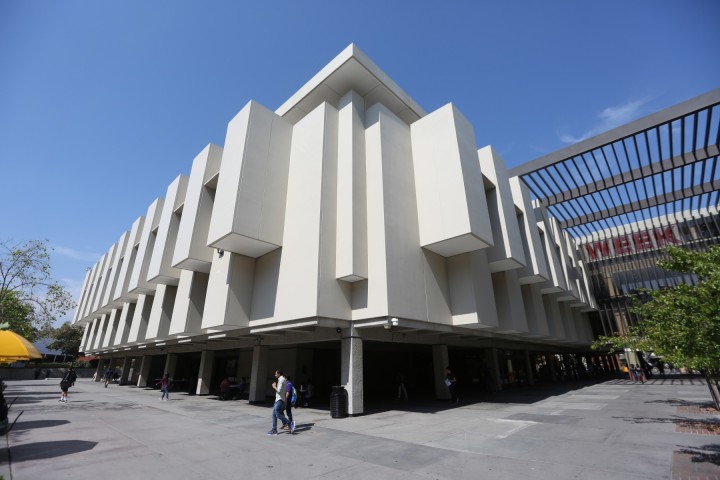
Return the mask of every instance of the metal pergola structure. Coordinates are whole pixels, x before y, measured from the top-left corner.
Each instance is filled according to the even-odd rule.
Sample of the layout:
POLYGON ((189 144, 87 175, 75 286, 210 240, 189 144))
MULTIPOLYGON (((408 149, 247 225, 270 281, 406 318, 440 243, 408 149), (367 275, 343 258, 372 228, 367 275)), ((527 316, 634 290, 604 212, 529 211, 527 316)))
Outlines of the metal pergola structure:
POLYGON ((592 238, 605 238, 624 230, 625 225, 642 223, 655 225, 656 219, 681 215, 686 212, 701 216, 717 210, 720 203, 720 88, 690 100, 593 137, 511 169, 510 176, 519 176, 530 189, 535 200, 545 207, 558 221, 561 227, 580 242, 592 238))
POLYGON ((535 203, 544 206, 560 225, 580 246, 588 268, 588 276, 597 304, 597 321, 592 321, 595 334, 621 333, 637 321, 632 311, 633 299, 640 290, 661 288, 682 283, 692 283, 697 279, 662 271, 655 265, 664 244, 682 244, 694 249, 704 249, 707 245, 720 243, 720 148, 720 88, 710 92, 562 149, 510 170, 510 176, 519 176, 530 189, 535 203))

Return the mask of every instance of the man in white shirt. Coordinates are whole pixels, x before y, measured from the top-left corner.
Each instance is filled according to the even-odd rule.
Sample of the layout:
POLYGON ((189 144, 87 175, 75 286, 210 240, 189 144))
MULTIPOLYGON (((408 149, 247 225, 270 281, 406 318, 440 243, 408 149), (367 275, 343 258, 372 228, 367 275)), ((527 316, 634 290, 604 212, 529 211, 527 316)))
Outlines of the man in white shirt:
POLYGON ((286 380, 281 370, 276 370, 275 375, 277 382, 272 382, 272 387, 276 392, 272 415, 272 430, 267 433, 267 435, 278 435, 277 426, 278 417, 282 422, 284 428, 289 426, 289 421, 283 412, 285 408, 286 396, 287 396, 286 389, 286 380))

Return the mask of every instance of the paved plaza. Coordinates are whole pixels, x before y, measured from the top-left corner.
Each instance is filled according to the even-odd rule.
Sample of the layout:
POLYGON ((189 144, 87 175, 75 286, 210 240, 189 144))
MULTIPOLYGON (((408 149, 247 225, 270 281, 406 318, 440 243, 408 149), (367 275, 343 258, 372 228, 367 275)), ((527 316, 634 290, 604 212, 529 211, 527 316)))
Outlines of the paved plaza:
POLYGON ((58 403, 59 391, 56 381, 8 381, 7 402, 16 401, 9 412, 11 421, 23 412, 2 445, 0 473, 8 480, 82 479, 250 479, 271 477, 289 479, 525 479, 720 479, 720 417, 707 408, 710 396, 701 378, 672 376, 641 384, 618 380, 595 383, 583 382, 515 389, 476 397, 462 397, 459 405, 436 401, 408 401, 374 406, 363 416, 333 420, 327 409, 295 409, 296 433, 269 437, 271 405, 251 405, 243 400, 221 402, 215 397, 172 394, 170 402, 161 402, 156 390, 96 383, 81 378, 71 390, 68 404, 58 403))

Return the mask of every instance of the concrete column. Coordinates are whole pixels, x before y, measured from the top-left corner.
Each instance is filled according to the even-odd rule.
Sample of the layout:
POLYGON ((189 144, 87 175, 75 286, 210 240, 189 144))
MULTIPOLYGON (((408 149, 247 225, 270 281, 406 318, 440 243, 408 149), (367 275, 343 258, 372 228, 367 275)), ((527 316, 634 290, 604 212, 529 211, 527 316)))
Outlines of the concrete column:
POLYGON ((118 384, 123 385, 127 384, 131 365, 132 363, 132 357, 126 356, 123 361, 120 379, 118 384))
POLYGON ((528 385, 534 385, 534 374, 533 376, 534 369, 534 365, 531 359, 531 356, 529 351, 525 351, 526 365, 526 373, 528 385))
POLYGON ((210 391, 210 383, 213 369, 215 352, 210 350, 203 350, 201 356, 196 394, 201 395, 207 395, 210 391))
POLYGON ((139 371, 139 374, 136 386, 139 387, 147 387, 149 380, 150 366, 152 357, 148 355, 144 355, 146 356, 141 357, 142 359, 139 371))
POLYGON ((489 370, 491 377, 491 383, 492 391, 501 391, 503 386, 498 359, 497 349, 493 348, 489 348, 485 350, 485 360, 489 370))
POLYGON ((446 375, 445 370, 449 363, 449 357, 447 345, 432 345, 433 361, 433 370, 435 382, 435 392, 436 398, 447 400, 451 398, 448 388, 444 383, 445 375, 446 375))
POLYGON ((166 357, 166 361, 164 371, 163 373, 168 373, 170 378, 174 378, 175 369, 177 364, 178 355, 174 353, 168 353, 166 357))
POLYGON ((606 355, 608 356, 603 356, 605 363, 607 369, 612 371, 614 376, 618 376, 621 371, 620 365, 616 355, 606 355))
POLYGON ((95 382, 100 382, 102 378, 104 369, 105 360, 101 357, 98 362, 98 364, 95 373, 95 382))
POLYGON ((350 416, 359 415, 364 412, 363 401, 363 342, 354 326, 343 330, 341 342, 341 376, 340 383, 345 386, 348 396, 348 413, 350 416))
POLYGON ((258 402, 264 402, 268 385, 266 385, 266 377, 268 372, 269 354, 269 347, 261 345, 256 345, 253 349, 253 357, 252 361, 250 385, 249 396, 249 402, 253 403, 258 402))

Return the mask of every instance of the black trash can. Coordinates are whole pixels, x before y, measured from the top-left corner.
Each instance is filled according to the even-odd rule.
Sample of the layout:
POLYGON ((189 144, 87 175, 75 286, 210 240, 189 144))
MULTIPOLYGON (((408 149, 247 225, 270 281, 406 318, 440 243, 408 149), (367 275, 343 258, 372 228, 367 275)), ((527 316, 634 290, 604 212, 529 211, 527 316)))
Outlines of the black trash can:
POLYGON ((347 401, 348 395, 346 391, 343 386, 331 386, 332 389, 330 401, 330 410, 332 418, 344 418, 348 416, 347 409, 347 401))

